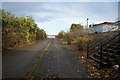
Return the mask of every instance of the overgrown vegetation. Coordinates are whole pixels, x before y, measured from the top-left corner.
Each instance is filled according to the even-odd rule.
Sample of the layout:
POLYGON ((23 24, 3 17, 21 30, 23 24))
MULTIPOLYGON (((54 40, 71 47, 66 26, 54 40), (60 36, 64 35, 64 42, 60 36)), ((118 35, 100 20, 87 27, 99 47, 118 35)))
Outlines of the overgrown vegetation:
MULTIPOLYGON (((114 69, 113 67, 109 68, 105 68, 100 70, 95 67, 91 64, 89 64, 94 62, 94 60, 88 59, 87 58, 87 44, 92 45, 90 48, 96 49, 94 48, 99 45, 112 37, 116 34, 117 34, 117 32, 113 32, 99 33, 89 34, 89 32, 86 32, 87 28, 86 30, 82 28, 84 27, 78 24, 72 24, 69 31, 67 32, 62 31, 59 33, 58 33, 57 37, 63 41, 63 44, 67 44, 67 46, 66 47, 73 51, 73 52, 77 54, 78 57, 77 58, 82 60, 83 61, 91 76, 93 76, 97 78, 102 78, 104 80, 112 80, 114 78, 118 79, 116 78, 118 78, 120 74, 120 70, 118 69, 114 69)), ((90 55, 90 52, 89 53, 90 55)))
POLYGON ((37 25, 33 19, 33 18, 28 16, 26 17, 15 17, 15 15, 11 14, 11 13, 4 10, 0 9, 0 12, 2 12, 2 17, 0 17, 1 20, 2 18, 2 47, 5 48, 9 48, 13 47, 18 44, 29 44, 34 41, 46 38, 47 36, 44 30, 43 29, 39 29, 37 25))
POLYGON ((57 37, 61 39, 61 38, 65 41, 67 41, 65 42, 69 45, 73 44, 71 45, 75 45, 73 46, 77 48, 77 50, 82 51, 86 50, 86 47, 88 39, 89 39, 87 34, 84 30, 82 25, 78 24, 72 24, 70 28, 70 31, 66 32, 62 31, 58 33, 57 37))

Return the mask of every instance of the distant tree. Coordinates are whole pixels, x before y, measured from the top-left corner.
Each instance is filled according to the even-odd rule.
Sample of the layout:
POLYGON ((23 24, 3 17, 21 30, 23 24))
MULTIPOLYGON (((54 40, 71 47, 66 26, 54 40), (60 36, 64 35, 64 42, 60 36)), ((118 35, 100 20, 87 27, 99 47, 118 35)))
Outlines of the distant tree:
POLYGON ((59 38, 63 38, 65 32, 64 31, 60 31, 57 36, 59 38))
POLYGON ((86 49, 87 44, 89 37, 88 39, 88 34, 84 31, 83 26, 79 24, 72 24, 70 28, 70 31, 64 33, 64 35, 61 33, 63 32, 58 32, 60 33, 56 36, 64 36, 61 38, 65 39, 63 40, 66 41, 68 45, 75 44, 76 48, 77 49, 81 51, 87 50, 86 49))
POLYGON ((79 24, 72 24, 70 28, 70 32, 74 32, 74 31, 83 29, 83 26, 79 24))

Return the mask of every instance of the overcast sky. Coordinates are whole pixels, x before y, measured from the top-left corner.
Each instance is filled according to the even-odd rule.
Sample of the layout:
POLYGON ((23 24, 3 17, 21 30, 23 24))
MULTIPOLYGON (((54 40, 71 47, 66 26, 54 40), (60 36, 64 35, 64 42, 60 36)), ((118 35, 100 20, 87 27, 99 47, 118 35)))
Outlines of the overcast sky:
POLYGON ((87 18, 89 18, 89 24, 95 23, 106 22, 104 21, 112 22, 116 21, 118 16, 118 3, 116 2, 3 2, 2 4, 2 8, 7 11, 10 11, 17 16, 29 16, 33 17, 33 18, 40 28, 43 28, 47 33, 48 34, 57 34, 59 31, 64 30, 66 30, 65 31, 69 29, 71 24, 73 23, 85 25, 87 24, 86 21, 87 18))
POLYGON ((116 2, 120 1, 120 0, 0 0, 3 2, 116 2))

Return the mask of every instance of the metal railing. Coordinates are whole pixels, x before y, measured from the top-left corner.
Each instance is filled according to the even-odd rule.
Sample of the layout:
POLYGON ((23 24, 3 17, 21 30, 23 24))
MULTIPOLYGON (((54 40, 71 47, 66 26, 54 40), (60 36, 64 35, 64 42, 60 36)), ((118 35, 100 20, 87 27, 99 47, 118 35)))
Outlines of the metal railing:
POLYGON ((102 34, 95 38, 94 40, 89 40, 87 44, 87 59, 90 54, 89 53, 95 53, 95 52, 99 52, 100 48, 100 45, 106 41, 117 35, 116 34, 119 30, 118 28, 116 31, 112 31, 114 29, 119 26, 116 26, 108 31, 108 30, 106 34, 103 33, 101 33, 102 34), (114 34, 111 35, 110 32, 113 32, 114 34), (108 34, 107 34, 108 33, 108 34), (106 34, 107 34, 107 35, 106 34), (107 38, 108 37, 108 38, 107 38))
MULTIPOLYGON (((100 68, 102 68, 102 62, 109 58, 111 55, 109 56, 105 59, 103 59, 103 47, 104 49, 108 47, 107 45, 110 44, 115 44, 112 42, 116 42, 112 40, 116 40, 120 35, 120 34, 117 34, 117 35, 108 40, 102 44, 100 46, 100 68)), ((112 49, 106 53, 106 54, 111 51, 115 49, 114 48, 112 49)), ((117 45, 117 47, 118 47, 118 46, 117 45)))

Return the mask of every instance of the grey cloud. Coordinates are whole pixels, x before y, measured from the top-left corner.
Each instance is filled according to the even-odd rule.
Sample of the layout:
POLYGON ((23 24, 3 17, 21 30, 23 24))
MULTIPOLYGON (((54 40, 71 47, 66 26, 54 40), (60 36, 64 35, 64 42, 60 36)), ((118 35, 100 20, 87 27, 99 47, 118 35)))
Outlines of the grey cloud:
POLYGON ((11 12, 17 16, 30 16, 34 18, 37 22, 44 22, 53 20, 57 18, 72 17, 74 17, 86 19, 86 17, 88 17, 92 19, 102 20, 106 18, 106 20, 111 18, 112 19, 114 18, 117 13, 117 10, 115 9, 116 3, 113 5, 113 3, 107 2, 101 3, 103 2, 90 2, 92 3, 88 2, 76 2, 78 3, 72 2, 73 3, 67 2, 68 3, 63 2, 59 3, 51 2, 50 3, 44 2, 3 2, 3 9, 4 9, 8 11, 13 11, 11 12))
POLYGON ((37 23, 38 22, 47 22, 55 19, 55 17, 51 16, 40 17, 38 16, 39 17, 34 17, 37 23))
POLYGON ((49 21, 53 19, 54 17, 55 19, 56 14, 58 14, 62 12, 63 11, 58 10, 54 10, 49 8, 49 9, 44 6, 46 3, 44 2, 3 2, 2 6, 4 10, 5 9, 7 11, 13 11, 11 12, 17 16, 30 16, 34 18, 38 21, 39 20, 43 22, 45 21, 49 21), (47 13, 49 14, 49 16, 47 15, 43 17, 41 14, 44 14, 47 13), (37 15, 34 14, 37 13, 37 15))

